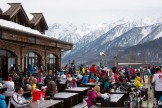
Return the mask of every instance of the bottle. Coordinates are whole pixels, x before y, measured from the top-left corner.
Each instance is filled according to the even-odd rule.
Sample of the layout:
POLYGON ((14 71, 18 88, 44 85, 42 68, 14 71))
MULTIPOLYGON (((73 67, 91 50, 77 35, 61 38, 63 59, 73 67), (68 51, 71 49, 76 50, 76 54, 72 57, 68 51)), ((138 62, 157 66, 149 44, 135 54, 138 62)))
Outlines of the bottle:
POLYGON ((40 96, 40 100, 42 100, 42 93, 40 96))
POLYGON ((42 93, 40 96, 40 107, 42 107, 43 100, 42 99, 42 93))
POLYGON ((119 86, 117 89, 117 92, 119 92, 119 86))

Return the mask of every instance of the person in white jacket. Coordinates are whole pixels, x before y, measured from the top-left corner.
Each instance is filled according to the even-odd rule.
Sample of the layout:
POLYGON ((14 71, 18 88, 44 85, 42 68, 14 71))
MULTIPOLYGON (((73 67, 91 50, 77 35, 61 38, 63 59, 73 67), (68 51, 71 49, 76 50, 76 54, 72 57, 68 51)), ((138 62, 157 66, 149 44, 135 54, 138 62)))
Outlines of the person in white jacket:
POLYGON ((22 96, 24 91, 23 90, 21 87, 17 87, 15 90, 15 92, 11 97, 11 102, 15 107, 16 108, 21 108, 21 107, 29 105, 29 104, 31 101, 32 100, 27 100, 22 96))
POLYGON ((12 82, 12 77, 10 77, 9 76, 8 81, 3 81, 4 85, 3 83, 3 88, 4 88, 8 89, 5 91, 5 96, 12 96, 14 92, 15 88, 13 87, 15 86, 13 80, 12 82))
POLYGON ((155 83, 155 96, 157 100, 158 101, 160 97, 161 95, 162 97, 162 72, 160 68, 156 68, 156 72, 153 76, 152 79, 152 83, 155 83))

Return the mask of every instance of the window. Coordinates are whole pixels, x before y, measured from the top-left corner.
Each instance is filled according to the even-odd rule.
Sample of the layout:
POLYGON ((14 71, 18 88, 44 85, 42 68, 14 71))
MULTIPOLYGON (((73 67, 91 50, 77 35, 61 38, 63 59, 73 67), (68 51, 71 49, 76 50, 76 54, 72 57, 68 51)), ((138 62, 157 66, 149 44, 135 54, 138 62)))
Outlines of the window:
POLYGON ((51 69, 54 71, 56 66, 56 58, 53 54, 49 54, 47 57, 47 68, 48 70, 51 69))
POLYGON ((16 56, 12 53, 6 50, 0 50, 0 81, 3 79, 7 79, 8 77, 8 72, 10 72, 12 67, 15 66, 16 66, 16 56))
POLYGON ((34 64, 37 66, 41 65, 39 64, 40 62, 40 58, 37 54, 33 52, 29 52, 29 53, 25 55, 25 60, 24 58, 25 62, 24 63, 25 67, 24 65, 25 69, 28 69, 29 65, 34 64))

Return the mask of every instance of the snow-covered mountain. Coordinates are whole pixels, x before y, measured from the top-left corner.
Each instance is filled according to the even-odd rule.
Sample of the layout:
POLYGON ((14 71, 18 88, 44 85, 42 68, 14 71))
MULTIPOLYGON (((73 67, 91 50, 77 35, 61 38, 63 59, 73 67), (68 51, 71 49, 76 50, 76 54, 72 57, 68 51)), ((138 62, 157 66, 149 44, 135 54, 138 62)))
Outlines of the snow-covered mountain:
POLYGON ((74 25, 69 23, 65 24, 59 24, 56 23, 49 25, 49 28, 47 32, 46 30, 46 34, 55 38, 63 40, 69 42, 74 43, 74 44, 80 41, 80 39, 84 37, 86 35, 91 34, 91 32, 93 32, 99 29, 105 30, 107 28, 107 24, 102 24, 92 25, 88 24, 78 25, 74 25))
POLYGON ((157 39, 161 37, 162 37, 162 23, 157 26, 156 27, 156 28, 152 30, 153 31, 149 33, 151 34, 149 34, 144 38, 142 39, 140 43, 142 43, 153 40, 157 39))
POLYGON ((63 56, 63 62, 66 62, 71 59, 79 61, 82 61, 79 63, 85 63, 91 60, 93 64, 94 60, 95 62, 100 60, 99 52, 104 51, 108 53, 109 51, 109 57, 117 56, 120 51, 118 50, 120 49, 130 47, 138 44, 142 44, 159 38, 160 37, 162 37, 162 17, 157 18, 153 18, 147 17, 149 18, 145 18, 133 20, 131 19, 125 18, 110 24, 106 24, 106 23, 102 24, 94 25, 85 24, 80 26, 76 26, 71 24, 61 25, 63 24, 54 24, 49 26, 49 30, 46 33, 46 34, 62 40, 74 43, 74 48, 63 56), (114 48, 118 49, 114 51, 117 53, 114 53, 110 50, 114 49, 114 48), (93 59, 96 58, 96 60, 93 59))

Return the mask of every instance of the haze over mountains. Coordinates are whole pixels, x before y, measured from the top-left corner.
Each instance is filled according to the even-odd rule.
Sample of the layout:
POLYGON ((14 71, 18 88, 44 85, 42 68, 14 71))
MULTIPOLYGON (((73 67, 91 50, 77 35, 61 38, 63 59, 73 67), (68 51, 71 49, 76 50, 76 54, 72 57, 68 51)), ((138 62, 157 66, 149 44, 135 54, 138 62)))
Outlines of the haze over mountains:
POLYGON ((63 58, 63 63, 68 63, 69 60, 75 60, 77 64, 90 64, 95 63, 95 64, 99 63, 102 58, 102 62, 106 65, 112 65, 114 56, 117 56, 119 62, 143 62, 159 64, 162 63, 162 55, 162 51, 159 51, 162 45, 160 44, 157 45, 156 43, 160 42, 162 43, 159 38, 162 37, 162 17, 156 18, 149 18, 151 17, 146 18, 133 20, 126 18, 120 20, 110 24, 105 24, 107 23, 93 25, 87 24, 79 25, 81 26, 70 24, 57 24, 55 23, 49 26, 49 30, 45 32, 48 35, 69 42, 74 43, 74 47, 73 50, 67 52, 62 56, 63 58), (104 51, 106 55, 102 57, 98 54, 103 51, 104 51))

